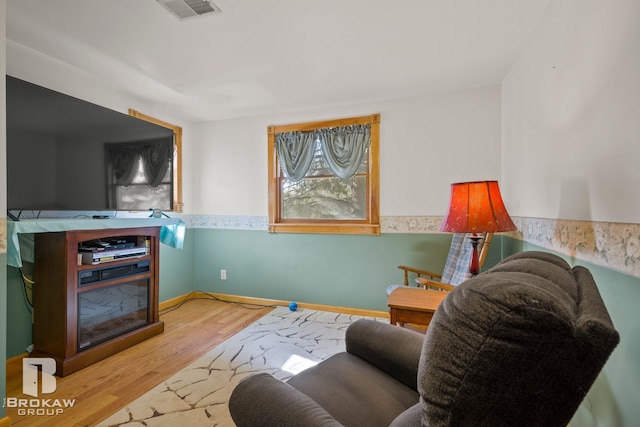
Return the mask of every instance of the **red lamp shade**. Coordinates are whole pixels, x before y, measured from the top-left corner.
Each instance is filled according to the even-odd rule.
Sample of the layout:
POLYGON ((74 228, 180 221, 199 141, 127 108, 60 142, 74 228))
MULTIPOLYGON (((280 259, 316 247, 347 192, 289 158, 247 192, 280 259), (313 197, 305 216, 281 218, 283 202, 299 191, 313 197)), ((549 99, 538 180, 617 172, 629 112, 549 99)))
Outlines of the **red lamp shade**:
POLYGON ((474 233, 511 231, 517 229, 510 217, 504 205, 497 181, 478 181, 474 182, 455 183, 451 185, 451 194, 449 210, 442 223, 440 229, 442 231, 458 233, 474 233))
POLYGON ((440 227, 440 231, 459 233, 474 233, 470 238, 473 248, 469 271, 473 277, 481 271, 477 247, 481 239, 476 233, 490 233, 517 230, 506 210, 502 199, 497 181, 479 181, 475 182, 455 183, 451 185, 451 196, 449 210, 440 227))

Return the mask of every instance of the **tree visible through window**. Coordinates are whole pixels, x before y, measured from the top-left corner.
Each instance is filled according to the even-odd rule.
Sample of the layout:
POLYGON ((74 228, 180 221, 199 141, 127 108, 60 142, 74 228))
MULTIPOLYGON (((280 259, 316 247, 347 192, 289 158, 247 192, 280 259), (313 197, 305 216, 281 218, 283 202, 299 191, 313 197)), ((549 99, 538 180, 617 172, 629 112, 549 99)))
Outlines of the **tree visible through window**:
POLYGON ((287 219, 351 219, 362 220, 366 219, 366 210, 367 202, 366 191, 368 164, 366 157, 361 164, 356 174, 349 178, 345 179, 340 178, 333 174, 322 154, 320 143, 316 140, 313 160, 309 170, 302 180, 295 182, 289 179, 281 172, 282 210, 282 218, 287 219))
POLYGON ((378 196, 379 192, 378 154, 379 144, 379 115, 282 126, 273 126, 268 128, 269 149, 270 231, 366 234, 379 234, 378 196))

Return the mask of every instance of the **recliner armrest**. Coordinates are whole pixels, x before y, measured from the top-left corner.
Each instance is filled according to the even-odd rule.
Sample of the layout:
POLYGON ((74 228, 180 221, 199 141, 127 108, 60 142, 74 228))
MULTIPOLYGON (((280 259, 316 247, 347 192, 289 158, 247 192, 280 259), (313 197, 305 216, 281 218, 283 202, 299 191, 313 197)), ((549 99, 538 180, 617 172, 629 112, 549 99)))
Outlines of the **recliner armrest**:
POLYGON ((312 399, 298 390, 266 373, 260 373, 247 378, 240 382, 234 389, 229 400, 229 409, 234 422, 239 427, 248 427, 261 426, 298 427, 302 425, 312 427, 338 427, 343 426, 312 399))
POLYGON ((383 371, 414 390, 417 390, 417 382, 418 366, 425 335, 393 325, 367 319, 361 319, 350 325, 346 332, 345 340, 347 352, 357 356, 383 371))

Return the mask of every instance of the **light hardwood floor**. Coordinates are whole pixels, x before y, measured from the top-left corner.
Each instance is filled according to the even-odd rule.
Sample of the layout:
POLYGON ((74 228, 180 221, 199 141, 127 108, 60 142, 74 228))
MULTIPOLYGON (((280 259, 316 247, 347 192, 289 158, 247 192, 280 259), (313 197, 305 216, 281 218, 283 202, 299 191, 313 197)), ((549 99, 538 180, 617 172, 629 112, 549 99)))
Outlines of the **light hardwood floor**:
MULTIPOLYGON (((63 378, 57 378, 57 388, 55 393, 45 395, 50 399, 76 399, 75 407, 66 409, 62 415, 52 416, 20 416, 15 408, 6 408, 13 425, 24 426, 93 426, 203 355, 209 350, 266 314, 273 309, 245 306, 213 300, 191 299, 176 309, 160 315, 165 324, 165 332, 157 336, 84 369, 63 378)), ((22 393, 22 360, 15 359, 7 367, 7 397, 30 398, 22 393)))

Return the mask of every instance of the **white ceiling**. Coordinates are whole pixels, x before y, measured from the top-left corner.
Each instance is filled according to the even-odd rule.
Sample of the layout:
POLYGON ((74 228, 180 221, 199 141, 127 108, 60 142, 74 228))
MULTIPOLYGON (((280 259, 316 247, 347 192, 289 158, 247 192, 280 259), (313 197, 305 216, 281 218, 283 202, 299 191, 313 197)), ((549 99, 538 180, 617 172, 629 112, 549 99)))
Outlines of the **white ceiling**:
MULTIPOLYGON (((216 120, 333 105, 392 99, 499 84, 517 55, 529 39, 549 0, 323 0, 213 0, 223 13, 179 21, 154 0, 8 0, 6 7, 7 43, 33 50, 103 79, 107 85, 143 99, 159 109, 169 111, 193 121, 216 120)), ((6 66, 10 69, 12 59, 8 50, 6 66)))

